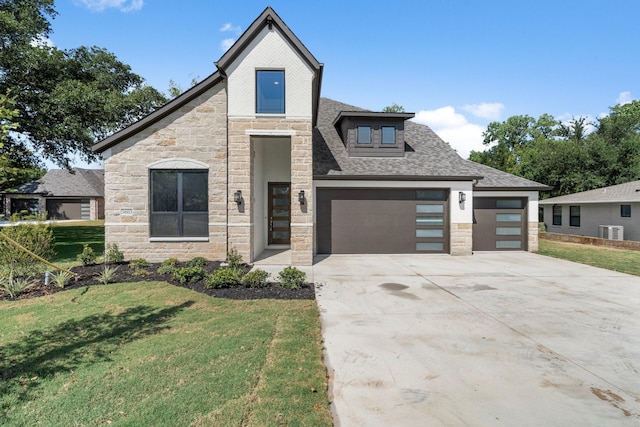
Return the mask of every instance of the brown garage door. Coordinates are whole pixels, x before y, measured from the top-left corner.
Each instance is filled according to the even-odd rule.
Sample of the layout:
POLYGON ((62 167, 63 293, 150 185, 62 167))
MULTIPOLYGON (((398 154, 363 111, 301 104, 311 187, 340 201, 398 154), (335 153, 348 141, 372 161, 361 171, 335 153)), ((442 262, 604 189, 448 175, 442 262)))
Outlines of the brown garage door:
POLYGON ((72 219, 77 220, 86 220, 90 219, 90 203, 88 199, 48 199, 46 203, 47 213, 48 218, 60 220, 68 220, 72 219))
POLYGON ((394 253, 447 253, 449 249, 449 240, 447 208, 448 190, 433 189, 317 189, 317 229, 318 253, 350 254, 365 253, 389 254, 394 253))
POLYGON ((473 202, 474 217, 473 232, 473 251, 516 250, 527 250, 527 198, 504 198, 474 197, 473 202))

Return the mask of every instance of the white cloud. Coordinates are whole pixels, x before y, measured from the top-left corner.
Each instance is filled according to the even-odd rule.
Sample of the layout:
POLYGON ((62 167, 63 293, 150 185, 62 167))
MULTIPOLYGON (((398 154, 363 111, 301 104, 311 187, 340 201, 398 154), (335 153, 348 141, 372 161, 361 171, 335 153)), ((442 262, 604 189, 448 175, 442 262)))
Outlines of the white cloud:
POLYGON ((478 124, 470 123, 464 115, 457 112, 453 106, 446 106, 433 110, 422 110, 418 112, 413 120, 419 123, 427 125, 445 141, 449 143, 458 153, 463 158, 468 158, 471 151, 484 151, 482 134, 486 128, 478 124))
POLYGON ((144 4, 144 0, 75 0, 76 4, 82 5, 91 10, 95 12, 101 12, 107 9, 114 8, 119 10, 122 12, 127 12, 136 11, 142 9, 144 4))
POLYGON ((499 119, 504 106, 502 103, 482 103, 478 104, 465 105, 461 108, 477 117, 491 120, 495 120, 499 119))
POLYGON ((235 43, 236 39, 234 38, 227 38, 223 40, 222 40, 220 44, 220 47, 222 51, 226 51, 235 43))
POLYGON ((625 91, 620 93, 616 101, 618 105, 623 105, 631 103, 633 100, 633 98, 630 91, 625 91))
POLYGON ((237 34, 239 34, 241 30, 242 29, 238 26, 234 26, 230 23, 226 23, 218 30, 221 32, 233 32, 237 34))
POLYGON ((33 38, 30 44, 34 47, 53 47, 55 46, 53 42, 50 38, 40 35, 39 37, 33 38))

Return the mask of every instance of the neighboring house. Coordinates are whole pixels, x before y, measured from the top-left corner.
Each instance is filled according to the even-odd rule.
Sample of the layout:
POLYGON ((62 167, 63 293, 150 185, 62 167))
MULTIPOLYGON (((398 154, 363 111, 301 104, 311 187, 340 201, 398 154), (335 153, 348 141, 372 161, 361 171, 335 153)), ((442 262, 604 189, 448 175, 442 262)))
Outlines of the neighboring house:
POLYGON ((311 265, 315 254, 342 253, 408 253, 468 255, 474 250, 537 250, 538 192, 549 187, 462 159, 453 149, 426 126, 409 121, 415 114, 373 112, 320 97, 323 67, 269 6, 217 63, 217 72, 142 120, 93 146, 105 158, 106 242, 117 242, 128 258, 142 257, 155 261, 173 257, 185 259, 197 256, 224 260, 228 249, 235 248, 250 263, 268 248, 291 248, 292 265, 311 265))
POLYGON ((629 240, 640 241, 640 180, 627 183, 547 199, 539 202, 543 209, 543 219, 548 232, 606 238, 620 240, 629 240))
POLYGON ((62 220, 77 219, 95 220, 104 218, 104 169, 86 169, 74 168, 71 172, 67 170, 50 170, 39 180, 23 184, 11 190, 2 192, 4 203, 4 213, 6 217, 16 213, 33 215, 46 213, 48 219, 62 220))

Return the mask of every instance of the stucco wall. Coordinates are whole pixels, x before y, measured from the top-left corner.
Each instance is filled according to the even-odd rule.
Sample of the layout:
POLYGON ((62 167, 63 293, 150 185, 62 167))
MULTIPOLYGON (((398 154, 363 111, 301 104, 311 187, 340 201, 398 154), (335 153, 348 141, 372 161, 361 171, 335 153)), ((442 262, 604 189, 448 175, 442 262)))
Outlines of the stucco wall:
POLYGON ((229 101, 229 119, 256 117, 256 70, 272 69, 277 70, 285 70, 285 118, 290 119, 312 119, 312 93, 313 71, 292 47, 285 40, 274 25, 272 31, 265 27, 260 33, 231 65, 227 68, 229 101))
POLYGON ((556 233, 585 236, 598 237, 599 229, 599 225, 620 225, 624 227, 624 240, 640 241, 640 203, 602 203, 594 204, 586 204, 562 205, 562 225, 558 226, 553 225, 553 205, 543 205, 544 221, 547 231, 551 233, 556 233), (570 206, 580 206, 580 227, 572 227, 569 225, 570 217, 570 206), (624 218, 620 216, 620 205, 625 204, 631 205, 631 218, 624 218))
POLYGON ((117 243, 127 259, 142 257, 150 261, 161 261, 169 257, 175 257, 184 260, 199 256, 211 259, 224 259, 226 255, 227 172, 226 159, 227 153, 226 86, 221 83, 166 117, 127 140, 113 147, 105 163, 105 243, 117 243), (209 236, 202 241, 195 239, 151 239, 149 235, 149 171, 151 167, 173 167, 180 168, 204 168, 208 170, 209 214, 209 236))

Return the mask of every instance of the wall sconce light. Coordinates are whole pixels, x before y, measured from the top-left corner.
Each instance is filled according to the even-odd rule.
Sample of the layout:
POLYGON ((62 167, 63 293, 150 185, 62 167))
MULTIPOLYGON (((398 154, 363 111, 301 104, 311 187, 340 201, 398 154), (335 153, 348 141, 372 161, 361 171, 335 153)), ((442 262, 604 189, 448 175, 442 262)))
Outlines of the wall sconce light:
POLYGON ((304 190, 302 190, 299 192, 299 196, 298 198, 301 205, 305 204, 305 194, 304 190))
POLYGON ((236 190, 238 191, 234 192, 233 197, 234 202, 238 204, 239 206, 242 202, 242 195, 241 190, 236 190))
POLYGON ((465 202, 466 200, 466 194, 463 192, 459 192, 459 203, 461 204, 465 202))

